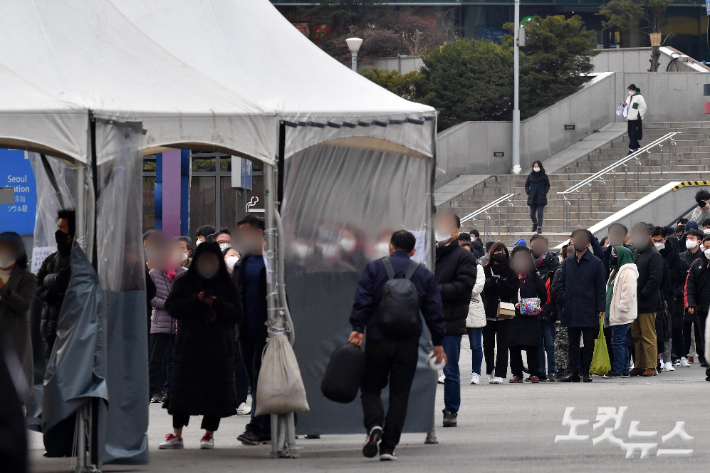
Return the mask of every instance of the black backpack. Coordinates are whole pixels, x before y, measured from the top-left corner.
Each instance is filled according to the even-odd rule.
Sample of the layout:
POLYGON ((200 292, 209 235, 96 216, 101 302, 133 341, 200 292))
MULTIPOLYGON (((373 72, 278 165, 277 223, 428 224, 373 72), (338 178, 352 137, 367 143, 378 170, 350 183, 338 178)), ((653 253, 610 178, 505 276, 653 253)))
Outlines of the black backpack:
POLYGON ((366 356, 363 350, 348 343, 336 349, 332 354, 321 383, 321 390, 325 397, 332 401, 340 403, 350 403, 356 398, 363 377, 365 373, 366 356))
POLYGON ((404 278, 396 278, 391 260, 387 257, 381 259, 386 271, 388 279, 383 288, 376 312, 376 319, 378 327, 383 334, 393 337, 404 337, 418 335, 421 330, 420 312, 417 289, 410 280, 420 264, 412 261, 404 274, 404 278))

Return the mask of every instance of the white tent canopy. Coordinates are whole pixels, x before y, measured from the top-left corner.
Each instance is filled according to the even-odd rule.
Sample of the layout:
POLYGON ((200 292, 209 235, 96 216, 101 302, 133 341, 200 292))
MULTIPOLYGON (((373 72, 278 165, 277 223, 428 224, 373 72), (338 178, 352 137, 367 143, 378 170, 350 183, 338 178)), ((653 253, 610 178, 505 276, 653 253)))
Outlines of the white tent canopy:
MULTIPOLYGON (((24 82, 46 93, 46 102, 17 99, 22 104, 51 112, 39 119, 54 121, 53 126, 44 127, 45 133, 65 136, 46 136, 36 141, 49 144, 56 152, 86 162, 88 140, 78 141, 77 134, 88 129, 85 122, 78 132, 74 123, 56 112, 56 100, 62 99, 75 109, 90 111, 99 116, 118 116, 141 121, 148 132, 145 142, 148 148, 170 145, 197 148, 222 149, 269 162, 274 160, 278 127, 274 112, 256 104, 245 91, 239 92, 223 87, 174 57, 152 41, 106 0, 8 0, 0 3, 0 65, 0 74, 5 77, 3 70, 11 71, 18 79, 11 86, 24 82)), ((35 127, 38 116, 14 115, 6 119, 6 101, 0 104, 0 136, 7 128, 28 129, 35 127)))
MULTIPOLYGON (((272 110, 284 119, 306 123, 313 121, 324 123, 330 119, 371 123, 376 119, 384 123, 390 119, 419 118, 423 115, 434 116, 434 108, 407 101, 389 92, 334 60, 290 24, 268 0, 185 0, 178 2, 171 0, 110 0, 141 30, 173 55, 231 90, 242 92, 265 108, 272 110)), ((376 126, 338 129, 330 128, 315 130, 310 133, 287 133, 287 156, 316 143, 351 136, 372 137, 392 142, 426 156, 434 156, 434 122, 422 127, 410 124, 384 128, 376 126)))

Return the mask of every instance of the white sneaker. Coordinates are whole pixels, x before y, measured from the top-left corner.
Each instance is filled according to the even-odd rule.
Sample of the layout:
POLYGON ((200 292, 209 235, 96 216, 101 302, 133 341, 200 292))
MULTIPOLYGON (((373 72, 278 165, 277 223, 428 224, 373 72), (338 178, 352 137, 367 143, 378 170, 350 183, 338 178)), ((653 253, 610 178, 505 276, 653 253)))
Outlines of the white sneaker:
POLYGON ((214 439, 213 435, 205 434, 202 438, 200 444, 200 448, 203 449, 214 449, 214 439))
POLYGON ((471 384, 478 385, 480 384, 480 375, 476 373, 472 373, 472 375, 471 384))
POLYGON ((681 364, 681 362, 679 358, 675 363, 675 366, 680 366, 681 364))
POLYGON ((630 370, 633 370, 634 369, 634 365, 633 361, 631 362, 630 363, 630 370))
POLYGON ((659 359, 659 363, 661 367, 665 367, 663 366, 665 365, 663 357, 660 357, 659 359))
POLYGON ((165 441, 159 444, 159 449, 183 449, 184 447, 183 438, 178 437, 171 433, 171 434, 166 435, 165 441))
POLYGON ((251 406, 246 404, 247 403, 242 403, 238 408, 236 413, 240 416, 245 416, 250 414, 251 412, 251 406))
POLYGON ((681 360, 681 366, 684 367, 690 367, 691 365, 687 359, 686 357, 682 357, 681 360))
POLYGON ((438 379, 438 384, 444 384, 446 378, 444 374, 442 374, 438 379))
POLYGON ((494 377, 488 382, 491 384, 503 384, 504 382, 503 378, 499 377, 494 377))
POLYGON ((670 362, 666 362, 664 365, 664 370, 669 371, 675 371, 675 368, 674 368, 672 363, 670 362))

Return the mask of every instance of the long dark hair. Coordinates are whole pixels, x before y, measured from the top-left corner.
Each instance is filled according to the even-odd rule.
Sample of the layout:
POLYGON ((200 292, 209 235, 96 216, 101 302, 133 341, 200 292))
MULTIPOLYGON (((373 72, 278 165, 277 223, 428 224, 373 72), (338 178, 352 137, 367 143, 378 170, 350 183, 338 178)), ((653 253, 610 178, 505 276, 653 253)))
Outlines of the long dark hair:
POLYGON ((537 160, 533 162, 532 169, 536 164, 540 167, 540 171, 538 172, 537 173, 531 170, 531 173, 530 173, 532 176, 537 175, 542 175, 546 174, 546 172, 542 163, 540 160, 537 160))
POLYGON ((15 232, 4 232, 0 234, 0 242, 4 241, 7 242, 13 246, 13 250, 15 254, 16 265, 23 269, 28 269, 28 259, 25 245, 20 236, 20 235, 15 232))
POLYGON ((488 256, 489 256, 488 260, 484 266, 485 268, 489 268, 494 264, 494 260, 493 256, 495 252, 500 250, 504 250, 507 258, 507 266, 510 267, 510 254, 505 244, 501 242, 497 242, 490 248, 488 256))
POLYGON ((199 292, 203 290, 206 283, 214 286, 221 294, 228 294, 237 291, 228 272, 224 258, 218 244, 213 242, 204 242, 197 247, 194 253, 192 261, 185 275, 177 279, 175 286, 175 290, 183 290, 186 292, 199 292), (201 258, 209 252, 217 257, 219 268, 216 275, 212 279, 207 280, 200 275, 198 269, 198 263, 201 258), (181 287, 187 285, 185 289, 181 287))

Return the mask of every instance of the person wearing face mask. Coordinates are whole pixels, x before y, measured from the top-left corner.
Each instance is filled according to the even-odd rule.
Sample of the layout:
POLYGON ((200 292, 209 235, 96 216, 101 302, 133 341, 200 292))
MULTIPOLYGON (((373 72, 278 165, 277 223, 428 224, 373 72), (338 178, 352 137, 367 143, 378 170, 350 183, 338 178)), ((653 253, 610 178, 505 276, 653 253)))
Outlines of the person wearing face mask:
POLYGON ((24 392, 20 395, 31 395, 31 388, 34 383, 34 368, 32 344, 30 329, 29 309, 36 290, 36 278, 28 269, 28 259, 24 245, 19 235, 13 231, 0 234, 0 333, 4 347, 15 354, 22 368, 23 376, 22 385, 24 392))
POLYGON ((198 246, 206 241, 207 237, 212 236, 216 231, 215 227, 211 225, 202 225, 197 229, 196 233, 196 237, 195 246, 198 246))
POLYGON ((368 263, 363 248, 363 244, 365 240, 365 235, 360 229, 351 224, 346 224, 340 232, 338 244, 342 252, 342 260, 356 270, 362 270, 368 263))
POLYGON ((615 266, 607 284, 607 294, 606 317, 610 330, 611 347, 613 352, 611 359, 611 370, 602 377, 606 379, 616 377, 629 378, 629 350, 626 345, 627 335, 632 323, 637 317, 637 287, 638 271, 637 267, 633 262, 633 255, 632 251, 620 245, 616 250, 615 266))
MULTIPOLYGON (((541 342, 538 349, 539 375, 540 380, 545 380, 554 381, 557 373, 554 358, 555 327, 556 317, 554 309, 552 305, 552 297, 543 306, 543 311, 540 315, 540 326, 541 342)), ((551 288, 554 276, 561 265, 557 256, 548 251, 549 245, 547 238, 540 235, 533 235, 530 243, 532 256, 534 260, 534 268, 545 286, 551 288)))
POLYGON ((152 309, 150 334, 149 378, 150 384, 150 403, 157 403, 164 402, 167 398, 170 387, 169 379, 172 367, 175 340, 177 329, 176 322, 167 311, 165 305, 177 279, 187 271, 184 267, 179 266, 177 254, 183 254, 179 249, 177 243, 161 233, 157 233, 154 241, 155 245, 153 261, 154 265, 149 274, 156 288, 156 294, 151 301, 152 309))
POLYGON ((690 220, 691 222, 695 222, 699 225, 703 223, 706 219, 710 218, 710 192, 705 189, 702 189, 695 193, 695 200, 698 206, 694 209, 691 215, 690 220))
POLYGON ((602 258, 606 272, 606 277, 608 279, 614 267, 611 258, 615 256, 615 248, 621 246, 625 246, 625 239, 628 234, 628 228, 621 223, 615 222, 610 225, 607 229, 609 242, 609 245, 604 249, 602 258))
POLYGON ((595 339, 599 330, 599 318, 604 316, 606 301, 606 280, 603 262, 592 254, 590 247, 593 236, 589 230, 579 229, 572 234, 574 253, 563 262, 561 271, 558 291, 561 295, 563 302, 563 311, 561 315, 561 325, 568 328, 569 342, 569 375, 561 379, 560 382, 592 382, 589 370, 591 364, 595 339), (584 346, 580 351, 580 338, 582 338, 584 346))
POLYGON ((509 253, 507 248, 502 242, 497 242, 490 248, 488 261, 484 266, 485 283, 483 291, 486 316, 486 325, 483 329, 483 348, 489 384, 502 384, 507 376, 509 348, 508 344, 511 319, 497 317, 499 302, 517 303, 518 290, 520 286, 520 281, 517 275, 510 265, 509 253))
POLYGON ((706 341, 704 339, 707 315, 710 308, 710 271, 707 270, 710 263, 710 236, 706 236, 703 240, 702 254, 693 262, 688 273, 685 287, 684 300, 686 310, 695 324, 696 346, 696 350, 702 366, 707 368, 707 361, 704 356, 704 349, 706 341))
POLYGON ((231 247, 231 232, 227 229, 222 229, 213 234, 213 239, 219 246, 222 251, 226 250, 227 248, 231 247))
POLYGON ((634 262, 637 266, 639 274, 637 283, 638 291, 638 316, 631 326, 631 334, 634 340, 634 369, 630 371, 631 376, 655 376, 658 361, 657 352, 656 317, 661 307, 661 294, 665 263, 663 258, 653 245, 649 226, 644 223, 638 223, 632 230, 631 239, 634 249, 634 262))
POLYGON ((179 236, 174 239, 178 243, 180 251, 183 253, 180 256, 180 266, 185 268, 189 267, 190 261, 191 261, 190 256, 194 249, 194 247, 190 238, 186 236, 179 236))
POLYGON ((271 427, 270 416, 266 415, 255 417, 258 379, 262 356, 268 334, 266 326, 267 316, 267 290, 266 269, 263 255, 265 225, 264 220, 253 215, 247 215, 236 223, 245 249, 239 262, 233 271, 232 279, 238 290, 244 310, 244 319, 239 328, 239 344, 251 387, 252 399, 251 420, 244 432, 236 438, 245 445, 258 445, 271 442, 271 427))
POLYGON ((235 326, 242 320, 242 309, 237 290, 232 283, 218 244, 205 242, 196 249, 192 265, 175 283, 173 289, 164 304, 169 316, 177 320, 179 325, 176 341, 170 392, 164 406, 173 418, 173 430, 159 446, 160 449, 182 449, 184 445, 182 437, 183 428, 189 424, 190 416, 203 415, 201 428, 206 431, 200 442, 201 449, 214 449, 214 432, 218 429, 221 418, 235 415, 237 411, 234 376, 235 344, 235 326))
POLYGON ((58 214, 58 228, 54 235, 57 246, 57 251, 46 258, 37 274, 37 282, 36 297, 43 302, 40 331, 46 345, 45 360, 49 360, 56 338, 58 317, 71 276, 70 261, 72 244, 74 240, 75 230, 75 212, 71 210, 60 210, 58 214))
POLYGON ((628 107, 628 114, 627 118, 628 124, 629 146, 629 155, 641 148, 639 142, 643 137, 642 119, 646 112, 647 106, 644 98, 641 94, 641 90, 633 84, 628 86, 629 98, 625 101, 623 105, 628 107))
POLYGON ((224 249, 220 246, 229 274, 232 275, 233 271, 237 264, 240 258, 239 252, 235 248, 231 247, 224 249))
MULTIPOLYGON (((664 285, 664 296, 671 319, 674 335, 682 340, 682 327, 684 311, 682 304, 682 290, 687 272, 684 268, 680 256, 669 240, 666 227, 656 227, 652 231, 651 236, 654 246, 664 259, 668 275, 668 284, 664 285)), ((661 369, 668 371, 674 371, 674 361, 672 357, 672 351, 673 338, 666 340, 658 340, 658 353, 662 354, 661 369)), ((657 332, 662 333, 662 327, 658 327, 657 332)))
POLYGON ((547 204, 547 194, 550 188, 550 183, 541 161, 537 160, 533 164, 532 172, 528 176, 525 183, 525 189, 527 197, 527 204, 530 209, 530 215, 533 225, 533 232, 537 231, 538 234, 542 234, 544 208, 547 204))
POLYGON ((476 259, 473 254, 459 245, 457 240, 459 233, 460 219, 452 213, 443 212, 436 215, 434 222, 435 237, 437 241, 435 271, 435 276, 442 300, 446 333, 442 343, 447 359, 445 369, 443 427, 456 427, 458 411, 460 406, 460 379, 459 360, 462 335, 466 333, 466 321, 473 288, 476 281, 476 259))

